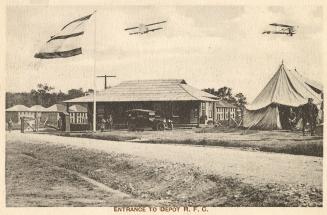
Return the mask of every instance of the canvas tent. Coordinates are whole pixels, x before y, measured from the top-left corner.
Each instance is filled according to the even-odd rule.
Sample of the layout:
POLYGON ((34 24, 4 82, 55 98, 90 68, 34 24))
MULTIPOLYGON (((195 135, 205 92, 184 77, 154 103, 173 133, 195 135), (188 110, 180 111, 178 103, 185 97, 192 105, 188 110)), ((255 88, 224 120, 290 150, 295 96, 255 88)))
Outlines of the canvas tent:
POLYGON ((322 101, 321 95, 315 90, 312 87, 322 91, 322 86, 311 81, 309 85, 309 79, 306 79, 300 75, 297 71, 286 70, 282 62, 278 70, 260 93, 251 104, 247 106, 244 115, 244 127, 248 128, 265 129, 271 130, 272 129, 283 129, 281 121, 284 117, 281 117, 281 110, 285 109, 285 107, 291 107, 296 108, 306 103, 309 98, 313 98, 315 104, 320 104, 322 101))

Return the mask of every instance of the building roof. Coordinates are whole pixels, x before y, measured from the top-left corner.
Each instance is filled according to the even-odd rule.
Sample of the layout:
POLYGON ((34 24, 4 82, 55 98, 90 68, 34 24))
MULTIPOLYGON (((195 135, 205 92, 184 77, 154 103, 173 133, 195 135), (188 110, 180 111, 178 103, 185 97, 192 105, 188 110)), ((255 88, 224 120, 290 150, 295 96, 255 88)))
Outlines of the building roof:
POLYGON ((74 105, 73 105, 69 107, 69 111, 72 112, 85 112, 86 113, 87 112, 87 108, 81 105, 76 105, 78 104, 74 105))
MULTIPOLYGON (((96 98, 97 102, 124 102, 147 101, 216 101, 217 97, 213 95, 200 90, 190 86, 182 79, 160 79, 156 80, 141 80, 125 81, 111 88, 101 91, 96 94, 96 98)), ((81 97, 65 101, 66 102, 74 103, 93 102, 93 94, 81 97)))
POLYGON ((23 105, 16 105, 11 107, 5 110, 7 111, 18 112, 24 111, 28 111, 31 110, 27 107, 23 105))
POLYGON ((66 105, 62 104, 55 104, 51 106, 46 109, 48 113, 49 112, 66 112, 66 105))
POLYGON ((31 107, 30 106, 29 111, 34 112, 43 112, 47 111, 47 108, 44 107, 40 105, 35 105, 31 107))
MULTIPOLYGON (((55 105, 50 106, 52 107, 46 108, 46 112, 58 112, 67 113, 67 108, 65 104, 53 104, 55 105)), ((85 107, 81 105, 76 104, 69 107, 69 112, 87 112, 87 107, 85 107)))
MULTIPOLYGON (((61 104, 55 104, 47 108, 46 108, 40 105, 35 105, 30 108, 27 107, 23 105, 16 105, 7 109, 6 110, 6 111, 17 112, 56 112, 60 112, 67 113, 66 106, 67 105, 61 104)), ((82 105, 75 104, 75 105, 70 106, 69 109, 70 112, 87 112, 87 107, 82 106, 82 105)))
POLYGON ((216 107, 223 107, 236 108, 236 106, 228 102, 223 100, 220 100, 216 102, 216 107))
POLYGON ((254 100, 251 104, 245 107, 249 110, 258 110, 265 107, 269 106, 271 104, 279 104, 288 106, 297 107, 307 102, 308 98, 313 98, 314 103, 321 103, 321 96, 310 87, 306 82, 307 79, 305 79, 295 71, 285 69, 282 63, 278 70, 260 93, 254 100))

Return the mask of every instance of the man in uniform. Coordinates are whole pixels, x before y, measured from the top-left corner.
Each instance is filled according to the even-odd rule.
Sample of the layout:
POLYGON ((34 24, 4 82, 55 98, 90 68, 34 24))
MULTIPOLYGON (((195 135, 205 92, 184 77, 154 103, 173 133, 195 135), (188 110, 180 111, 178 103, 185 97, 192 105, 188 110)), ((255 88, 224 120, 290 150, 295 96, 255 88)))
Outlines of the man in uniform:
POLYGON ((302 114, 303 126, 302 131, 304 136, 305 134, 305 128, 307 124, 308 123, 309 123, 311 136, 313 136, 315 131, 316 125, 316 120, 318 113, 318 109, 316 105, 314 103, 313 105, 313 100, 312 98, 308 98, 308 103, 304 104, 302 107, 302 114))

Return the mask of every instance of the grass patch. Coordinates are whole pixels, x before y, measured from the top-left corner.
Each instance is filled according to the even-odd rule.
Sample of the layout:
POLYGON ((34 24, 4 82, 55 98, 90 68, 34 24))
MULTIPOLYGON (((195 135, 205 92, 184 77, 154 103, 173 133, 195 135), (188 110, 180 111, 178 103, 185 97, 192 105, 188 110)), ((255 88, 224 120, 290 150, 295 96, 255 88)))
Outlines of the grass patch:
POLYGON ((159 139, 141 140, 140 142, 146 143, 163 144, 184 144, 206 146, 219 146, 224 147, 247 148, 253 150, 257 150, 265 152, 284 153, 288 154, 301 155, 314 156, 323 157, 323 140, 303 141, 288 141, 286 140, 282 141, 278 141, 278 140, 267 143, 257 141, 233 140, 223 140, 201 139, 193 139, 182 139, 181 140, 175 139, 159 139))
POLYGON ((104 134, 98 133, 59 133, 56 135, 61 136, 76 137, 83 138, 98 139, 102 140, 117 141, 125 141, 132 140, 137 138, 137 136, 127 135, 123 135, 107 134, 109 133, 104 134))
POLYGON ((159 144, 183 144, 188 145, 211 146, 229 147, 240 148, 257 151, 280 153, 299 155, 315 156, 322 157, 323 155, 323 138, 319 136, 312 137, 308 136, 304 137, 297 133, 291 132, 264 131, 250 130, 245 132, 236 128, 203 128, 190 131, 177 130, 164 132, 147 131, 145 132, 129 132, 116 130, 112 132, 94 133, 53 133, 57 135, 65 136, 85 138, 106 140, 113 141, 122 141, 139 140, 137 142, 159 144))

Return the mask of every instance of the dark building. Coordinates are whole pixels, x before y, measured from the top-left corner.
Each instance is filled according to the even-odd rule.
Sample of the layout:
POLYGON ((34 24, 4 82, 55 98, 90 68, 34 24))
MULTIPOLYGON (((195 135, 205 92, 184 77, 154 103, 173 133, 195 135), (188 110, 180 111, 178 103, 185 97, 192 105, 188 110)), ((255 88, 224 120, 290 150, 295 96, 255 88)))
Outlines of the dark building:
MULTIPOLYGON (((206 124, 215 121, 215 102, 219 99, 215 96, 195 88, 189 85, 183 79, 169 79, 165 80, 141 80, 125 81, 111 88, 101 91, 96 94, 97 108, 97 119, 101 119, 102 117, 106 117, 110 114, 112 114, 114 126, 125 125, 125 111, 136 108, 141 109, 148 109, 156 111, 160 116, 172 119, 175 125, 186 126, 197 126, 201 124, 206 124)), ((88 118, 91 124, 92 123, 93 115, 93 94, 65 101, 69 106, 75 104, 88 104, 88 118)))

